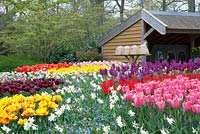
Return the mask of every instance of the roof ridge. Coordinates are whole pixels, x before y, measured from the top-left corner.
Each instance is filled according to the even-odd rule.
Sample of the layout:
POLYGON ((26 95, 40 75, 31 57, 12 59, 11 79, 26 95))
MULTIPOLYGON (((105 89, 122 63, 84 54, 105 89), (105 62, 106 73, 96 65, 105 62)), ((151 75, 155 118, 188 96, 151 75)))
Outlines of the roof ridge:
POLYGON ((160 11, 152 10, 148 10, 148 12, 150 12, 152 14, 158 15, 162 15, 177 16, 200 16, 200 13, 198 12, 182 12, 168 11, 160 11))

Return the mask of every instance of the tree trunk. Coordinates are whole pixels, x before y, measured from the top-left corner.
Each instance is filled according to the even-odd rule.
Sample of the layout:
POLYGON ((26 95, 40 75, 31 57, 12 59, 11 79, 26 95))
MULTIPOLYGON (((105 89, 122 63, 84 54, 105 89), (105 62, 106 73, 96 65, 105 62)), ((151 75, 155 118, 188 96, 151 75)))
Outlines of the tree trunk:
POLYGON ((141 0, 141 7, 143 10, 144 6, 144 0, 141 0))
POLYGON ((198 3, 198 12, 200 12, 200 3, 198 3))
POLYGON ((78 11, 79 1, 75 0, 72 0, 72 3, 71 4, 74 11, 78 11))
POLYGON ((59 12, 59 3, 60 5, 59 1, 57 1, 56 8, 57 15, 59 12))
POLYGON ((99 7, 99 20, 98 18, 99 22, 99 25, 103 25, 104 21, 104 11, 105 13, 104 4, 104 0, 98 0, 98 3, 97 3, 99 7))
POLYGON ((120 10, 120 22, 122 23, 124 20, 124 6, 125 0, 121 0, 121 2, 120 4, 118 0, 115 0, 115 1, 117 5, 120 10))
MULTIPOLYGON (((9 10, 8 7, 9 6, 5 6, 5 14, 7 14, 9 10)), ((7 5, 6 4, 6 0, 1 1, 3 2, 3 5, 7 5)))
POLYGON ((121 0, 120 13, 120 22, 122 23, 124 20, 124 0, 121 0))
POLYGON ((166 11, 167 5, 166 4, 166 0, 163 0, 162 3, 162 10, 165 11, 166 11))
POLYGON ((188 0, 188 12, 195 12, 195 0, 188 0))

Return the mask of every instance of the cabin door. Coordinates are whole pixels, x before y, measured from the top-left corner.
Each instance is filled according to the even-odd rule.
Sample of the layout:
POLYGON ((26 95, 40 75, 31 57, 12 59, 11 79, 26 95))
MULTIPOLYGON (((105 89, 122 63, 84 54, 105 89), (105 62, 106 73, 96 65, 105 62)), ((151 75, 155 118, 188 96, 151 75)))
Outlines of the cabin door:
POLYGON ((147 58, 151 61, 159 60, 163 60, 165 59, 169 62, 173 60, 180 61, 185 61, 189 60, 189 46, 187 45, 151 45, 149 48, 150 53, 153 54, 147 58))

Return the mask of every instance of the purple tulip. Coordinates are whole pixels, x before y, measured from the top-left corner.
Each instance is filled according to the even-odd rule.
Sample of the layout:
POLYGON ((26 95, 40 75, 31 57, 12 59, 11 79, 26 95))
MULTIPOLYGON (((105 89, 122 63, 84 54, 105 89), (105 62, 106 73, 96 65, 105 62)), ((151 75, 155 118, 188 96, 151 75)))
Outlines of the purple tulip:
POLYGON ((111 69, 109 71, 110 74, 115 77, 117 76, 117 71, 113 68, 111 66, 111 69))
POLYGON ((105 75, 107 75, 107 69, 101 69, 100 72, 100 74, 104 76, 105 75))

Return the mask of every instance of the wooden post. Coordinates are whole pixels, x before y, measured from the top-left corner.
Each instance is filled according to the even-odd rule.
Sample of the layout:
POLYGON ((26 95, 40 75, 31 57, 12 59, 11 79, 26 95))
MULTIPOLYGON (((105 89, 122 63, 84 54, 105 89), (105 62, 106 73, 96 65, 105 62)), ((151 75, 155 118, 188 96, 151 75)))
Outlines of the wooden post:
MULTIPOLYGON (((142 31, 142 33, 141 31, 142 37, 141 44, 143 44, 145 39, 144 40, 144 36, 146 32, 146 26, 144 21, 142 19, 142 26, 141 24, 142 28, 141 27, 142 31)), ((141 59, 142 61, 146 61, 146 56, 142 56, 141 59)), ((137 57, 137 59, 138 59, 138 58, 137 57)))
POLYGON ((190 39, 190 58, 192 58, 192 47, 196 46, 195 45, 195 38, 191 36, 190 39))

